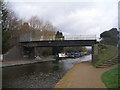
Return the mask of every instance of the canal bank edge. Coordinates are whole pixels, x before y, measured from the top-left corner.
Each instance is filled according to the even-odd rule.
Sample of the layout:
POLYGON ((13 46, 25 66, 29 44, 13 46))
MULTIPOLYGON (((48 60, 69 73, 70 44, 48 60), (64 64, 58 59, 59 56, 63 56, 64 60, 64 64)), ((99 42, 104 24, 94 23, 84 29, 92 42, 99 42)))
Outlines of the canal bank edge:
POLYGON ((1 68, 7 67, 18 66, 22 65, 26 65, 33 64, 46 62, 55 61, 57 59, 50 59, 48 60, 38 60, 26 61, 23 60, 21 63, 21 61, 17 61, 17 63, 14 62, 14 61, 10 64, 5 64, 5 62, 2 62, 2 65, 1 63, 0 68, 3 67, 1 68))

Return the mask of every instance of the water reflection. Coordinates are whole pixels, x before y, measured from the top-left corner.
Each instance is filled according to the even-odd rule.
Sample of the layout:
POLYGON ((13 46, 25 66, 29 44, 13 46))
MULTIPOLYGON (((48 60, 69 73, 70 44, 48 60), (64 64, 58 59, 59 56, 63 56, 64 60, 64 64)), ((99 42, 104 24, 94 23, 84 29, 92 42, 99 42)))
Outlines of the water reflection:
POLYGON ((54 87, 54 86, 62 77, 74 64, 79 63, 82 61, 86 61, 91 59, 91 55, 88 55, 86 56, 74 59, 68 59, 61 61, 58 62, 60 63, 49 62, 34 64, 20 66, 12 67, 3 68, 3 80, 2 85, 3 83, 3 88, 50 88, 54 87))

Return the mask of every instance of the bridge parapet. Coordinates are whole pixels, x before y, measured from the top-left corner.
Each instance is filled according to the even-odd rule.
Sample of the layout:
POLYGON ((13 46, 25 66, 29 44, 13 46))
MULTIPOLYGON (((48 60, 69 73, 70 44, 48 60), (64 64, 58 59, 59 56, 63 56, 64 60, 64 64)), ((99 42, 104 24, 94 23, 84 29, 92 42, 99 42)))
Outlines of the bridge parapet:
POLYGON ((57 40, 96 40, 96 35, 64 35, 64 37, 60 38, 56 38, 54 34, 54 36, 34 36, 31 34, 26 34, 20 38, 20 42, 33 41, 45 41, 50 40, 48 41, 57 40))
POLYGON ((96 40, 96 35, 65 35, 65 40, 96 40))

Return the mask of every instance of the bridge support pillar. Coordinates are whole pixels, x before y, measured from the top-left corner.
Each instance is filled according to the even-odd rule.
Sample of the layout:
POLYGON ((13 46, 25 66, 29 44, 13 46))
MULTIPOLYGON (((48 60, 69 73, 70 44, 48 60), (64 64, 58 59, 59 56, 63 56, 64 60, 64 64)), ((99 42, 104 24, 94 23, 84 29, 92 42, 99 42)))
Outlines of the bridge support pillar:
POLYGON ((96 44, 92 46, 92 63, 95 64, 98 60, 98 44, 96 44))
POLYGON ((35 56, 39 56, 37 48, 38 47, 34 47, 34 54, 35 56))

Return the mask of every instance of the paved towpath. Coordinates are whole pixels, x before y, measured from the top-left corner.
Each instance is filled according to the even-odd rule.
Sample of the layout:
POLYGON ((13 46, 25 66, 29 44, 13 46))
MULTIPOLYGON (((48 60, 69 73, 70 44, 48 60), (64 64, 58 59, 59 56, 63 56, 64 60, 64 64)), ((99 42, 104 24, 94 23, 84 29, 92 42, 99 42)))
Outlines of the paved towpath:
POLYGON ((74 65, 74 66, 71 70, 67 72, 61 80, 56 84, 55 88, 106 88, 104 84, 101 80, 101 76, 104 71, 105 73, 105 71, 117 66, 117 65, 111 67, 103 68, 96 68, 92 66, 91 62, 87 61, 88 62, 84 62, 74 65))

